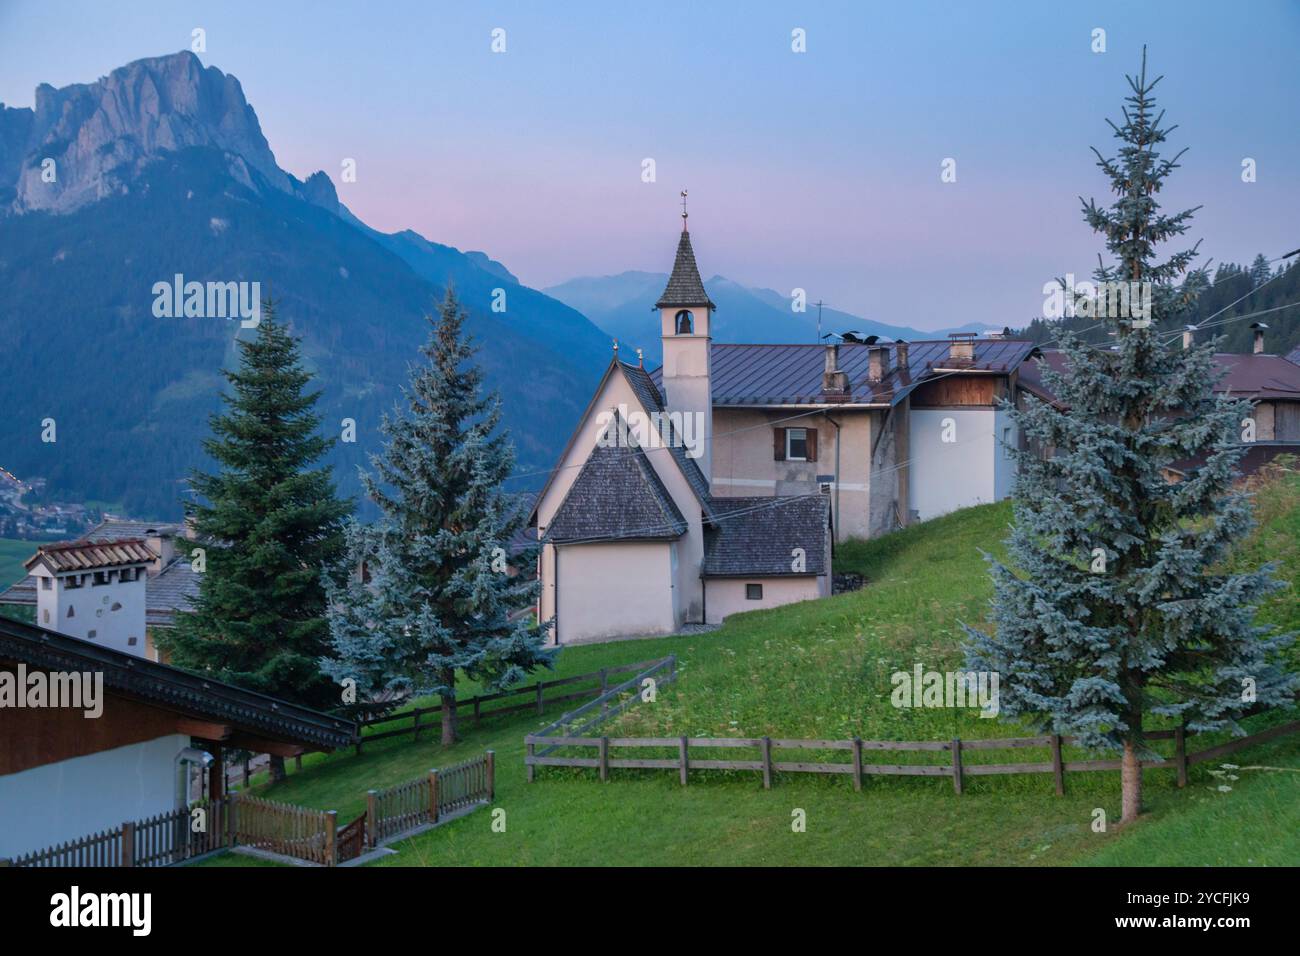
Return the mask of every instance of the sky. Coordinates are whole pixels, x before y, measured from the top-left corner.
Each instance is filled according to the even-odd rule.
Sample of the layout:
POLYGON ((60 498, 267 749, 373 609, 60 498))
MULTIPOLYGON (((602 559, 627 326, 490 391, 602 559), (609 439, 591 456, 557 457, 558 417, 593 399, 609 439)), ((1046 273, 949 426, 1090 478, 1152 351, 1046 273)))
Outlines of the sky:
POLYGON ((324 168, 352 212, 382 231, 412 228, 436 242, 488 252, 533 287, 628 270, 669 271, 680 223, 679 192, 688 188, 692 238, 702 273, 808 297, 880 321, 928 330, 972 321, 1018 326, 1043 312, 1043 284, 1065 273, 1089 274, 1103 245, 1080 219, 1080 198, 1109 195, 1089 147, 1111 154, 1111 128, 1146 44, 1150 73, 1166 75, 1155 94, 1176 129, 1169 146, 1190 148, 1162 196, 1167 210, 1202 205, 1187 239, 1214 261, 1247 261, 1260 251, 1273 258, 1300 246, 1299 0, 1091 2, 617 3, 244 2, 0 0, 0 102, 30 107, 37 83, 89 82, 134 59, 188 49, 196 26, 206 31, 205 63, 238 77, 281 166, 301 178, 324 168), (356 182, 340 181, 346 158, 356 159, 356 182), (1255 161, 1256 182, 1242 182, 1244 159, 1255 161), (956 181, 940 181, 946 159, 955 160, 956 181), (806 53, 791 50, 795 29, 804 30, 806 53), (644 160, 654 159, 655 181, 643 182, 644 160), (491 50, 496 29, 504 30, 505 52, 491 50), (1105 30, 1105 52, 1093 52, 1096 29, 1105 30))

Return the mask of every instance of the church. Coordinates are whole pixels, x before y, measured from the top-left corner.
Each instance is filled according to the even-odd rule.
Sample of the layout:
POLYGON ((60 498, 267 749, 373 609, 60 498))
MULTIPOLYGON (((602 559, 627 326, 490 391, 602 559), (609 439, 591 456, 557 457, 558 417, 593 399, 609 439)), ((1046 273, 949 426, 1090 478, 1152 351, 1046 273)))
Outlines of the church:
POLYGON ((1009 448, 1019 441, 1001 399, 1018 397, 1020 369, 1035 352, 1033 343, 958 333, 943 341, 881 343, 849 339, 835 344, 715 344, 710 329, 716 307, 703 284, 684 216, 669 282, 651 310, 658 318, 663 349, 663 367, 651 370, 615 354, 534 507, 531 524, 541 542, 539 619, 554 621, 551 640, 558 644, 673 633, 688 625, 715 624, 733 614, 831 595, 833 543, 876 536, 969 505, 996 501, 1009 494, 1015 472, 1009 448))

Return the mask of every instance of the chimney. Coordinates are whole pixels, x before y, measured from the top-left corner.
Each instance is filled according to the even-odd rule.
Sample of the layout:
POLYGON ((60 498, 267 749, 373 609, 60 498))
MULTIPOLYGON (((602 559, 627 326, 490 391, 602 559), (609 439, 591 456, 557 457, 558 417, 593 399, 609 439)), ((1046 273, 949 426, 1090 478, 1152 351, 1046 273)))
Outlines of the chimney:
POLYGON ((868 382, 875 384, 884 379, 888 363, 888 347, 878 346, 869 346, 868 361, 868 382))
POLYGON ((972 332, 950 333, 949 360, 955 364, 973 364, 976 333, 972 332))
POLYGON ((896 340, 895 345, 897 368, 901 371, 907 371, 909 367, 908 353, 910 344, 903 340, 896 340))
POLYGON ((1188 325, 1184 328, 1182 340, 1182 346, 1184 350, 1192 348, 1194 343, 1194 334, 1197 327, 1193 325, 1188 325))
POLYGON ((849 391, 847 374, 839 368, 839 344, 827 344, 825 351, 825 362, 822 387, 823 397, 832 401, 847 401, 849 391))
POLYGON ((1264 332, 1269 328, 1266 324, 1257 322, 1251 324, 1250 328, 1254 331, 1253 354, 1264 354, 1264 332))

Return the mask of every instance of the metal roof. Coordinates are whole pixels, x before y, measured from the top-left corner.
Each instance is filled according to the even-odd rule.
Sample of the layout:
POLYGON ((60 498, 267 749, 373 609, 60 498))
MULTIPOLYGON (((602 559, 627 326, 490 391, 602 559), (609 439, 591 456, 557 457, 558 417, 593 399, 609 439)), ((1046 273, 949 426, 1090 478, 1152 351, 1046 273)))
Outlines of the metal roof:
MULTIPOLYGON (((1216 353, 1215 360, 1224 373, 1214 390, 1220 393, 1229 393, 1238 397, 1259 400, 1285 400, 1300 401, 1300 367, 1282 356, 1259 354, 1216 353)), ((1028 362, 1022 370, 1021 383, 1032 392, 1050 400, 1055 398, 1042 379, 1041 372, 1036 362, 1028 362)), ((1059 373, 1065 370, 1065 354, 1058 350, 1043 350, 1040 357, 1051 369, 1059 373)))
MULTIPOLYGON (((950 359, 951 341, 928 340, 908 343, 908 368, 898 369, 898 343, 861 344, 847 343, 839 345, 839 369, 847 374, 850 388, 847 403, 887 406, 896 403, 926 379, 947 371, 959 370, 968 373, 1009 373, 1019 368, 1036 348, 1032 342, 1008 339, 976 339, 974 344, 974 360, 957 364, 950 359), (879 384, 867 382, 870 349, 881 348, 888 352, 885 374, 879 384)), ((828 400, 822 388, 826 346, 811 344, 766 345, 713 343, 711 351, 711 380, 714 406, 827 404, 828 400)), ((662 391, 662 367, 649 374, 653 382, 662 391)))

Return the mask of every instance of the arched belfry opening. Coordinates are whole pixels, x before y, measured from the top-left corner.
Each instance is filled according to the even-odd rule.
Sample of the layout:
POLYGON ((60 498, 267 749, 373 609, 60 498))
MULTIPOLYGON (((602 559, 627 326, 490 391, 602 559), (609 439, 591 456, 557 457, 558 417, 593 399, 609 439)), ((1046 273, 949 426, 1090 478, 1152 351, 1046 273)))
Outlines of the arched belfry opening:
POLYGON ((675 320, 676 334, 693 334, 694 326, 692 313, 688 310, 681 310, 676 313, 675 320))

